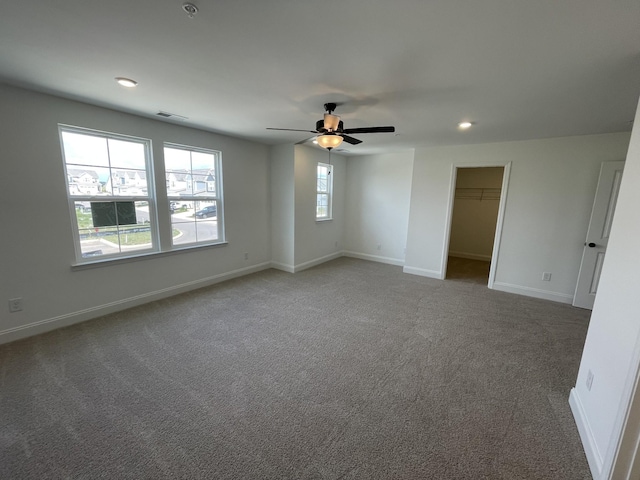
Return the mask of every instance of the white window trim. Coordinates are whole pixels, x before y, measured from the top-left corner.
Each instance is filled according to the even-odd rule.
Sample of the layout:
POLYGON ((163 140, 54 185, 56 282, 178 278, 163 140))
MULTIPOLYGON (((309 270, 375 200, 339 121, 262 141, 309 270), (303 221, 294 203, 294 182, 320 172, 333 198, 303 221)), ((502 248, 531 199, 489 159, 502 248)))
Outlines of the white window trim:
MULTIPOLYGON (((217 150, 198 147, 168 142, 163 142, 163 153, 165 148, 177 149, 192 152, 198 152, 208 154, 213 154, 215 158, 215 171, 216 195, 187 195, 181 196, 169 195, 168 191, 166 192, 168 202, 177 201, 191 202, 206 201, 216 201, 216 206, 218 229, 218 239, 210 241, 203 241, 174 245, 172 241, 168 249, 173 251, 191 249, 197 247, 212 246, 220 244, 226 244, 224 213, 224 200, 222 170, 222 152, 217 150)), ((208 181, 207 186, 204 193, 208 193, 208 181)), ((166 165, 165 167, 165 177, 166 175, 166 165)))
MULTIPOLYGON (((150 139, 63 124, 58 124, 58 131, 66 182, 67 197, 71 220, 74 245, 76 256, 75 265, 92 264, 130 258, 157 253, 161 252, 156 203, 153 162, 151 154, 152 148, 152 143, 150 139), (67 163, 63 140, 63 132, 74 133, 102 138, 136 142, 144 145, 145 163, 145 170, 147 185, 147 196, 90 195, 71 195, 69 188, 67 163), (144 201, 148 202, 151 242, 150 248, 138 249, 127 252, 120 252, 112 254, 105 254, 98 257, 84 257, 82 253, 80 234, 75 206, 75 202, 127 202, 130 201, 144 201)), ((86 165, 90 168, 94 166, 86 165)))
POLYGON ((319 191, 317 188, 317 183, 318 179, 317 168, 316 169, 316 174, 315 178, 316 182, 316 213, 315 218, 316 222, 322 222, 329 221, 333 220, 332 214, 333 200, 333 166, 329 164, 318 162, 317 167, 325 167, 328 169, 327 186, 327 191, 319 191), (317 216, 317 194, 326 194, 328 198, 327 212, 327 216, 317 216))
MULTIPOLYGON (((136 261, 194 250, 227 245, 224 218, 224 200, 222 170, 222 152, 212 149, 165 142, 163 146, 196 152, 213 153, 216 159, 216 196, 199 196, 193 200, 215 200, 218 214, 218 240, 203 242, 195 242, 173 246, 172 239, 168 243, 162 238, 160 230, 161 224, 159 216, 171 215, 169 209, 158 206, 157 187, 155 180, 155 167, 164 170, 164 160, 157 164, 153 157, 152 139, 64 124, 58 124, 59 138, 63 164, 66 191, 71 220, 72 233, 76 259, 71 265, 72 270, 78 270, 136 261), (90 195, 71 195, 69 184, 69 176, 63 139, 63 131, 102 138, 136 142, 144 145, 146 183, 147 191, 145 196, 90 195), (75 202, 113 202, 144 201, 148 202, 151 245, 147 248, 97 256, 83 257, 75 202)), ((168 201, 174 201, 174 197, 168 197, 168 201)), ((170 218, 167 224, 172 229, 170 218)), ((184 196, 178 199, 187 201, 184 196)))

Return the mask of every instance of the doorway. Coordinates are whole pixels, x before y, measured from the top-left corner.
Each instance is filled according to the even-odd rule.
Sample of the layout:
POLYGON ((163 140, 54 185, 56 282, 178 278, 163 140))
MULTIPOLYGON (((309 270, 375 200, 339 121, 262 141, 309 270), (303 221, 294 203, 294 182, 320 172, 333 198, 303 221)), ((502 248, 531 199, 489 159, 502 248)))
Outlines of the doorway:
POLYGON ((498 238, 496 232, 502 204, 503 184, 506 180, 504 165, 492 167, 459 167, 455 169, 452 209, 450 217, 449 238, 446 260, 446 279, 492 286, 492 261, 498 238))

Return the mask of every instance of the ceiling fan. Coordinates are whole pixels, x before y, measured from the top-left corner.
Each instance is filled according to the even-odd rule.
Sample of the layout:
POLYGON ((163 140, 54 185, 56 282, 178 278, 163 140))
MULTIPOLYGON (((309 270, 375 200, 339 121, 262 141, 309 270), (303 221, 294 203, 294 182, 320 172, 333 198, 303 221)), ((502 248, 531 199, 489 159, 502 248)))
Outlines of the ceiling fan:
POLYGON ((336 103, 326 103, 324 106, 326 112, 323 119, 316 121, 316 130, 304 130, 280 128, 266 128, 270 130, 291 131, 307 132, 317 134, 316 138, 318 145, 329 150, 337 147, 344 141, 352 145, 356 145, 363 142, 359 139, 349 136, 349 134, 380 133, 390 133, 395 132, 395 127, 391 126, 371 127, 353 128, 345 129, 343 123, 338 115, 333 115, 337 105, 336 103))

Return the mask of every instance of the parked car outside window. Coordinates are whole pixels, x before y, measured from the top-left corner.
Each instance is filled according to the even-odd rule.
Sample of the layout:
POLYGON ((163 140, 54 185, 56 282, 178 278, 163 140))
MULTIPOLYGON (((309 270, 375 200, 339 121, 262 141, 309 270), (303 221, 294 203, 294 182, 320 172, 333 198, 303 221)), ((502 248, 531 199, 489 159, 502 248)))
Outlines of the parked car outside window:
POLYGON ((196 212, 195 213, 195 217, 200 219, 204 218, 213 217, 217 216, 217 206, 213 205, 209 206, 207 206, 200 210, 196 212))

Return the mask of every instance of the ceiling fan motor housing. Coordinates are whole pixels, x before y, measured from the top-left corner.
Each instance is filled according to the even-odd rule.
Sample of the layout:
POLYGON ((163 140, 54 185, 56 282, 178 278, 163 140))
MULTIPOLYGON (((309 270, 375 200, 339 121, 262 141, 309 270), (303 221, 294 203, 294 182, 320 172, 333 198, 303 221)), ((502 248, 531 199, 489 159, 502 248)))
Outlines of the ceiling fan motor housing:
POLYGON ((336 109, 337 105, 336 103, 326 103, 325 102, 324 107, 328 114, 329 113, 331 114, 336 109))
MULTIPOLYGON (((324 127, 324 119, 323 119, 316 121, 316 131, 321 132, 326 132, 329 130, 324 127)), ((344 131, 343 130, 343 122, 344 121, 340 120, 338 126, 338 128, 334 131, 340 132, 344 131)))

